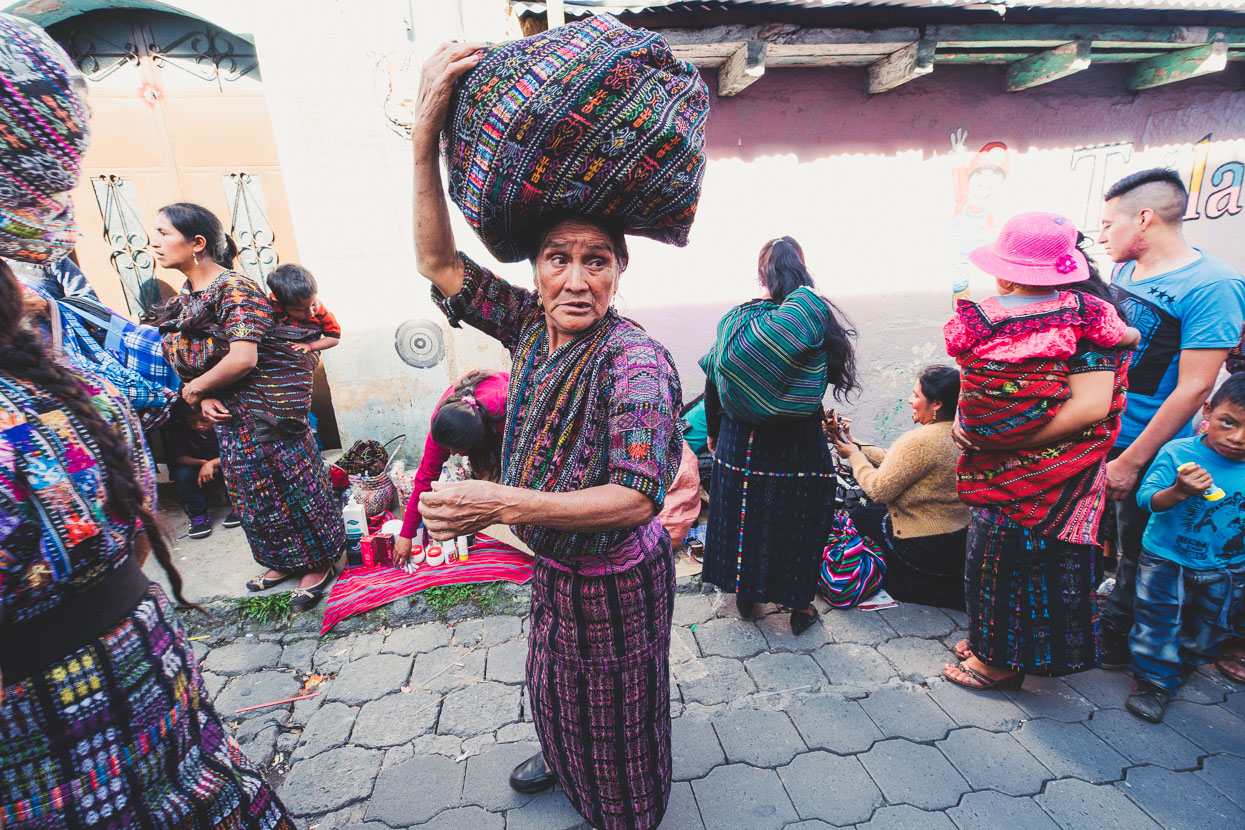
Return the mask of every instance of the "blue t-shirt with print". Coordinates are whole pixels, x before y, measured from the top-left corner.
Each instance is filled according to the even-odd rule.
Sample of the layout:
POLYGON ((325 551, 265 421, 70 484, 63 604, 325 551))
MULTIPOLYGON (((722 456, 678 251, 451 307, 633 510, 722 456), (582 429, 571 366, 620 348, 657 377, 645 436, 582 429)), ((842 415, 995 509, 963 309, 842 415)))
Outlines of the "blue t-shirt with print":
MULTIPOLYGON (((1113 289, 1129 323, 1141 332, 1141 341, 1135 350, 1128 374, 1128 398, 1116 447, 1127 447, 1136 439, 1177 385, 1180 352, 1185 349, 1207 349, 1230 348, 1239 343, 1245 317, 1245 276, 1223 261, 1199 251, 1201 257, 1186 267, 1139 281, 1130 279, 1137 263, 1130 261, 1118 268, 1113 278, 1113 289)), ((1191 429, 1187 426, 1174 437, 1188 436, 1191 429)))
POLYGON ((1143 547, 1153 555, 1191 569, 1208 569, 1245 564, 1245 461, 1234 461, 1220 455, 1205 445, 1202 436, 1169 441, 1159 452, 1147 473, 1137 495, 1138 505, 1148 511, 1154 495, 1176 483, 1179 465, 1192 461, 1207 470, 1216 485, 1226 493, 1225 497, 1212 502, 1201 496, 1191 497, 1167 511, 1152 514, 1143 535, 1143 547))

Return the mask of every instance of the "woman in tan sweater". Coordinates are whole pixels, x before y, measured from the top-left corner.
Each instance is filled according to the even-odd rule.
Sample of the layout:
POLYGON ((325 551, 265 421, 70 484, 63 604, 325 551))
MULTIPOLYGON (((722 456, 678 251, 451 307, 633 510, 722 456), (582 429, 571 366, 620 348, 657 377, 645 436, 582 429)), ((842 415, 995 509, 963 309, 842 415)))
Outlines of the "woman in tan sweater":
POLYGON ((922 369, 909 400, 913 421, 920 425, 901 436, 888 451, 854 441, 845 427, 835 445, 839 454, 850 461, 856 481, 875 505, 853 510, 852 518, 858 530, 881 548, 887 567, 883 587, 897 600, 961 609, 965 607, 963 572, 970 511, 957 498, 955 475, 960 451, 952 440, 951 428, 955 418, 959 389, 959 371, 948 366, 934 365, 922 369))

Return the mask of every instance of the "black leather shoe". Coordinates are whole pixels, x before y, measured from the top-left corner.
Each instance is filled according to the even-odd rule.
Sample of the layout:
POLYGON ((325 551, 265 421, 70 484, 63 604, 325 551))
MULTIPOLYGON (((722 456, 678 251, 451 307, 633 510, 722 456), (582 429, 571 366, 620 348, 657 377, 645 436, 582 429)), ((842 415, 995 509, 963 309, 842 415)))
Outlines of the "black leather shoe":
POLYGON ((816 609, 811 607, 803 611, 793 611, 791 614, 791 627, 793 634, 800 635, 809 629, 819 619, 819 614, 816 609))
POLYGON ((1132 693, 1127 699, 1125 704, 1128 711, 1143 719, 1157 724, 1162 721, 1167 703, 1170 699, 1170 694, 1156 685, 1147 681, 1141 680, 1135 685, 1132 693))
POLYGON ((741 619, 751 619, 755 611, 756 605, 755 601, 749 599, 745 599, 737 596, 736 603, 738 613, 741 619))
POLYGON ((543 752, 538 752, 526 761, 515 767, 510 776, 509 781, 511 787, 518 792, 526 794, 537 793, 550 787, 556 782, 556 778, 552 772, 548 770, 544 759, 543 752))
POLYGON ((1099 665, 1103 669, 1113 671, 1119 671, 1127 668, 1131 661, 1127 634, 1120 635, 1109 633, 1104 633, 1103 652, 1099 665))

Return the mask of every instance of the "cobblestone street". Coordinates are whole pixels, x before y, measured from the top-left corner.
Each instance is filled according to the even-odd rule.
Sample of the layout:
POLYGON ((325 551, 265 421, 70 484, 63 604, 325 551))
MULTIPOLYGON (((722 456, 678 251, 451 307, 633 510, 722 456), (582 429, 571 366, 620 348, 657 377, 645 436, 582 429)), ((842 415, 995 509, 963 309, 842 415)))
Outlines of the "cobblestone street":
MULTIPOLYGON (((1098 669, 1064 679, 1028 678, 1022 692, 972 694, 938 678, 953 643, 963 635, 964 616, 912 604, 875 612, 823 610, 820 624, 798 638, 791 636, 787 614, 774 613, 755 622, 738 620, 732 597, 685 593, 676 599, 672 659, 674 789, 663 828, 678 830, 867 828, 871 830, 1013 829, 1245 827, 1245 693, 1210 670, 1193 675, 1161 725, 1145 724, 1122 709, 1130 678, 1098 669)), ((517 616, 490 616, 447 624, 436 622, 321 639, 310 633, 256 633, 238 640, 216 634, 195 643, 216 707, 254 760, 269 770, 287 804, 307 830, 422 828, 433 830, 567 830, 586 826, 560 791, 525 797, 508 788, 508 772, 538 748, 523 696, 525 620, 517 616), (288 705, 235 714, 236 709, 295 696, 318 676, 320 696, 288 705)))

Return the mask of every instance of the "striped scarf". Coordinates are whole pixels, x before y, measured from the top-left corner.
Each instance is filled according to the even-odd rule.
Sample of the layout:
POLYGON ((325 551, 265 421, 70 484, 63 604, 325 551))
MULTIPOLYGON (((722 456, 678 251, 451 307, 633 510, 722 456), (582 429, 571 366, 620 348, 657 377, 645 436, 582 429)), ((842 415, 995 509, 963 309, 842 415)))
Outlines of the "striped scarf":
POLYGON ((819 411, 827 384, 827 357, 824 345, 824 332, 831 312, 825 301, 806 286, 791 293, 781 304, 768 300, 757 300, 737 306, 725 315, 719 323, 715 345, 700 362, 709 382, 716 386, 724 409, 735 419, 749 423, 765 423, 777 418, 806 417, 819 411))

